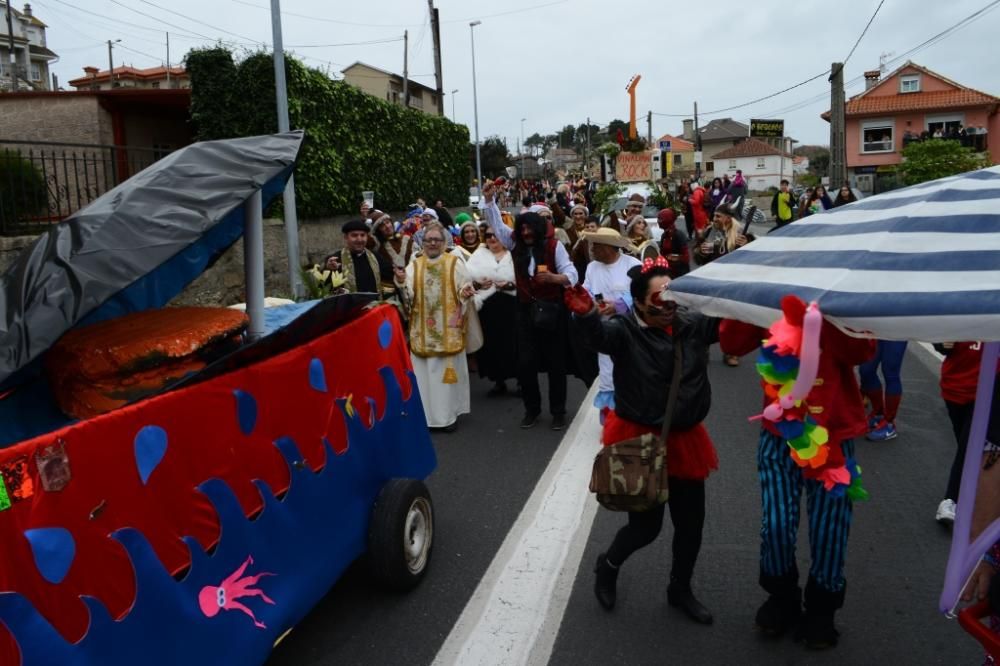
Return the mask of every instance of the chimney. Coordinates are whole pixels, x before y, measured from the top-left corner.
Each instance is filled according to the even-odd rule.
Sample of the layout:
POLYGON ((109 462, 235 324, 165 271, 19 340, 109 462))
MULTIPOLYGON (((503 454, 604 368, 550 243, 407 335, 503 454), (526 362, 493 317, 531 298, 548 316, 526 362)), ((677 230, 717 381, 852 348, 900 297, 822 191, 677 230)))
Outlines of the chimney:
POLYGON ((55 91, 59 91, 59 84, 57 75, 53 72, 51 75, 51 90, 55 91))
POLYGON ((83 68, 84 73, 92 78, 96 78, 99 71, 100 70, 96 67, 91 66, 87 66, 83 68))
POLYGON ((27 3, 25 3, 23 10, 23 14, 28 17, 33 17, 31 5, 27 3))
POLYGON ((695 138, 694 135, 694 123, 693 119, 683 119, 683 130, 682 134, 684 139, 690 142, 693 142, 695 138))
POLYGON ((864 72, 865 84, 865 91, 869 90, 879 84, 881 73, 877 68, 876 70, 871 70, 864 72))

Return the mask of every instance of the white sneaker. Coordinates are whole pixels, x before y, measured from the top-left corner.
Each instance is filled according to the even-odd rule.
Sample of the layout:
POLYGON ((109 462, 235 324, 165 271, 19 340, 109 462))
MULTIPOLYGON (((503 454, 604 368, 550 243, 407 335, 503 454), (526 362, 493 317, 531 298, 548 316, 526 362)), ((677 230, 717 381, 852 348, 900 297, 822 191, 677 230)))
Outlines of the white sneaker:
POLYGON ((937 522, 944 524, 953 524, 955 520, 956 503, 950 499, 943 499, 937 508, 936 517, 937 522))

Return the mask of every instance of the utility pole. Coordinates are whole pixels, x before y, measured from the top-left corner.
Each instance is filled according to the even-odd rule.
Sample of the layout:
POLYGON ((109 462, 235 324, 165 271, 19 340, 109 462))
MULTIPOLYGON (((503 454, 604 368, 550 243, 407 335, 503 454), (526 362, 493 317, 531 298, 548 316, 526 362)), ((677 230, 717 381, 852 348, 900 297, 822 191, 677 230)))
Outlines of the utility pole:
POLYGON ((443 82, 441 60, 440 24, 438 9, 433 6, 433 0, 428 0, 429 9, 433 42, 435 72, 436 90, 438 106, 438 114, 444 117, 443 82))
POLYGON ((474 109, 474 123, 476 154, 476 162, 477 184, 480 194, 483 187, 481 165, 481 155, 479 138, 478 117, 477 87, 476 80, 475 53, 474 30, 476 26, 481 24, 480 20, 470 22, 470 36, 472 63, 473 85, 474 109))
POLYGON ((404 52, 403 75, 403 92, 404 108, 409 108, 410 104, 408 78, 408 30, 404 30, 404 52))
POLYGON ((650 110, 647 114, 647 143, 651 148, 652 144, 652 113, 650 110))
POLYGON ((17 68, 16 53, 14 49, 14 43, 12 19, 12 13, 10 4, 12 0, 6 0, 6 19, 8 35, 9 61, 9 70, 11 86, 9 91, 14 93, 17 89, 17 75, 16 70, 17 68))
MULTIPOLYGON (((304 289, 299 272, 299 245, 294 173, 289 176, 283 195, 287 257, 288 261, 289 282, 294 298, 298 299, 304 296, 304 289)), ((290 128, 281 20, 280 0, 271 0, 272 24, 277 111, 279 132, 288 132, 290 128)))
POLYGON ((590 118, 586 117, 586 142, 584 148, 583 162, 585 173, 585 177, 589 177, 590 170, 589 169, 588 156, 590 149, 590 118))
POLYGON ((116 40, 107 40, 108 48, 109 76, 109 87, 114 89, 113 62, 113 44, 121 41, 121 38, 116 40))
POLYGON ((168 90, 171 86, 170 57, 170 51, 169 32, 166 32, 166 82, 168 90))
POLYGON ((699 182, 701 178, 702 152, 702 143, 698 118, 698 106, 696 100, 694 103, 694 121, 695 143, 695 177, 699 182))
POLYGON ((831 67, 831 75, 829 79, 831 83, 831 95, 830 142, 831 148, 830 171, 830 190, 838 189, 847 182, 846 162, 845 119, 845 98, 843 76, 843 63, 834 62, 831 67))

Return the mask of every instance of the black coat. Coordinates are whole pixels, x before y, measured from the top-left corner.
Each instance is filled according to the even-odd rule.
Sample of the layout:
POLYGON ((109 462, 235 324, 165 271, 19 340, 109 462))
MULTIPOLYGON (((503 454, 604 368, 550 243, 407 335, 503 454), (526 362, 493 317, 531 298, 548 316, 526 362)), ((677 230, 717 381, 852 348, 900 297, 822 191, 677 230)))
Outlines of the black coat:
POLYGON ((678 308, 671 335, 663 330, 641 326, 633 311, 604 320, 596 313, 577 318, 583 343, 596 351, 609 355, 614 362, 615 410, 620 417, 640 424, 654 426, 662 424, 673 372, 675 340, 681 340, 683 367, 679 392, 671 424, 671 431, 688 430, 705 419, 711 404, 711 389, 707 371, 709 346, 718 341, 719 319, 709 318, 684 308, 678 308))

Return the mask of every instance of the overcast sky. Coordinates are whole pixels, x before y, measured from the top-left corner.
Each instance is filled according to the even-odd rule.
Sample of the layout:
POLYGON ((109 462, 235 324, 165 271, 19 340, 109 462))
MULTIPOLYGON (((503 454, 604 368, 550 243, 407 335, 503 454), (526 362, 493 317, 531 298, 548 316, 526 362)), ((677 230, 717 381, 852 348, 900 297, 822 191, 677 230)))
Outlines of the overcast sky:
MULTIPOLYGON (((878 0, 716 3, 667 3, 660 0, 554 0, 498 2, 435 0, 440 12, 445 93, 455 89, 456 120, 473 128, 472 72, 469 21, 482 20, 475 29, 480 138, 499 133, 514 151, 524 122, 524 133, 553 133, 564 125, 591 121, 602 126, 614 118, 628 119, 627 83, 635 73, 643 76, 636 93, 641 134, 646 134, 645 112, 688 115, 697 99, 702 124, 715 117, 786 119, 786 133, 803 143, 827 144, 829 128, 818 115, 828 108, 829 86, 825 76, 774 98, 731 111, 711 113, 774 93, 827 70, 832 62, 844 60, 878 5, 878 0)), ((53 68, 63 86, 88 64, 107 69, 107 39, 121 39, 114 52, 115 65, 153 66, 166 62, 165 31, 171 32, 171 61, 177 63, 189 48, 221 39, 251 49, 250 41, 271 42, 269 0, 32 0, 35 15, 48 24, 48 46, 61 56, 53 68)), ((878 68, 882 53, 891 72, 908 58, 962 84, 1000 96, 1000 3, 986 0, 887 0, 845 68, 848 97, 863 90, 862 71, 878 68), (904 54, 944 29, 992 3, 992 8, 977 20, 911 55, 904 54)), ((307 58, 305 62, 335 74, 356 60, 401 73, 403 42, 310 48, 306 45, 329 45, 397 39, 409 29, 411 77, 434 87, 432 46, 426 0, 282 0, 285 49, 307 58)), ((681 132, 681 117, 653 115, 653 136, 681 132)), ((452 98, 447 95, 446 114, 452 116, 452 98)))

